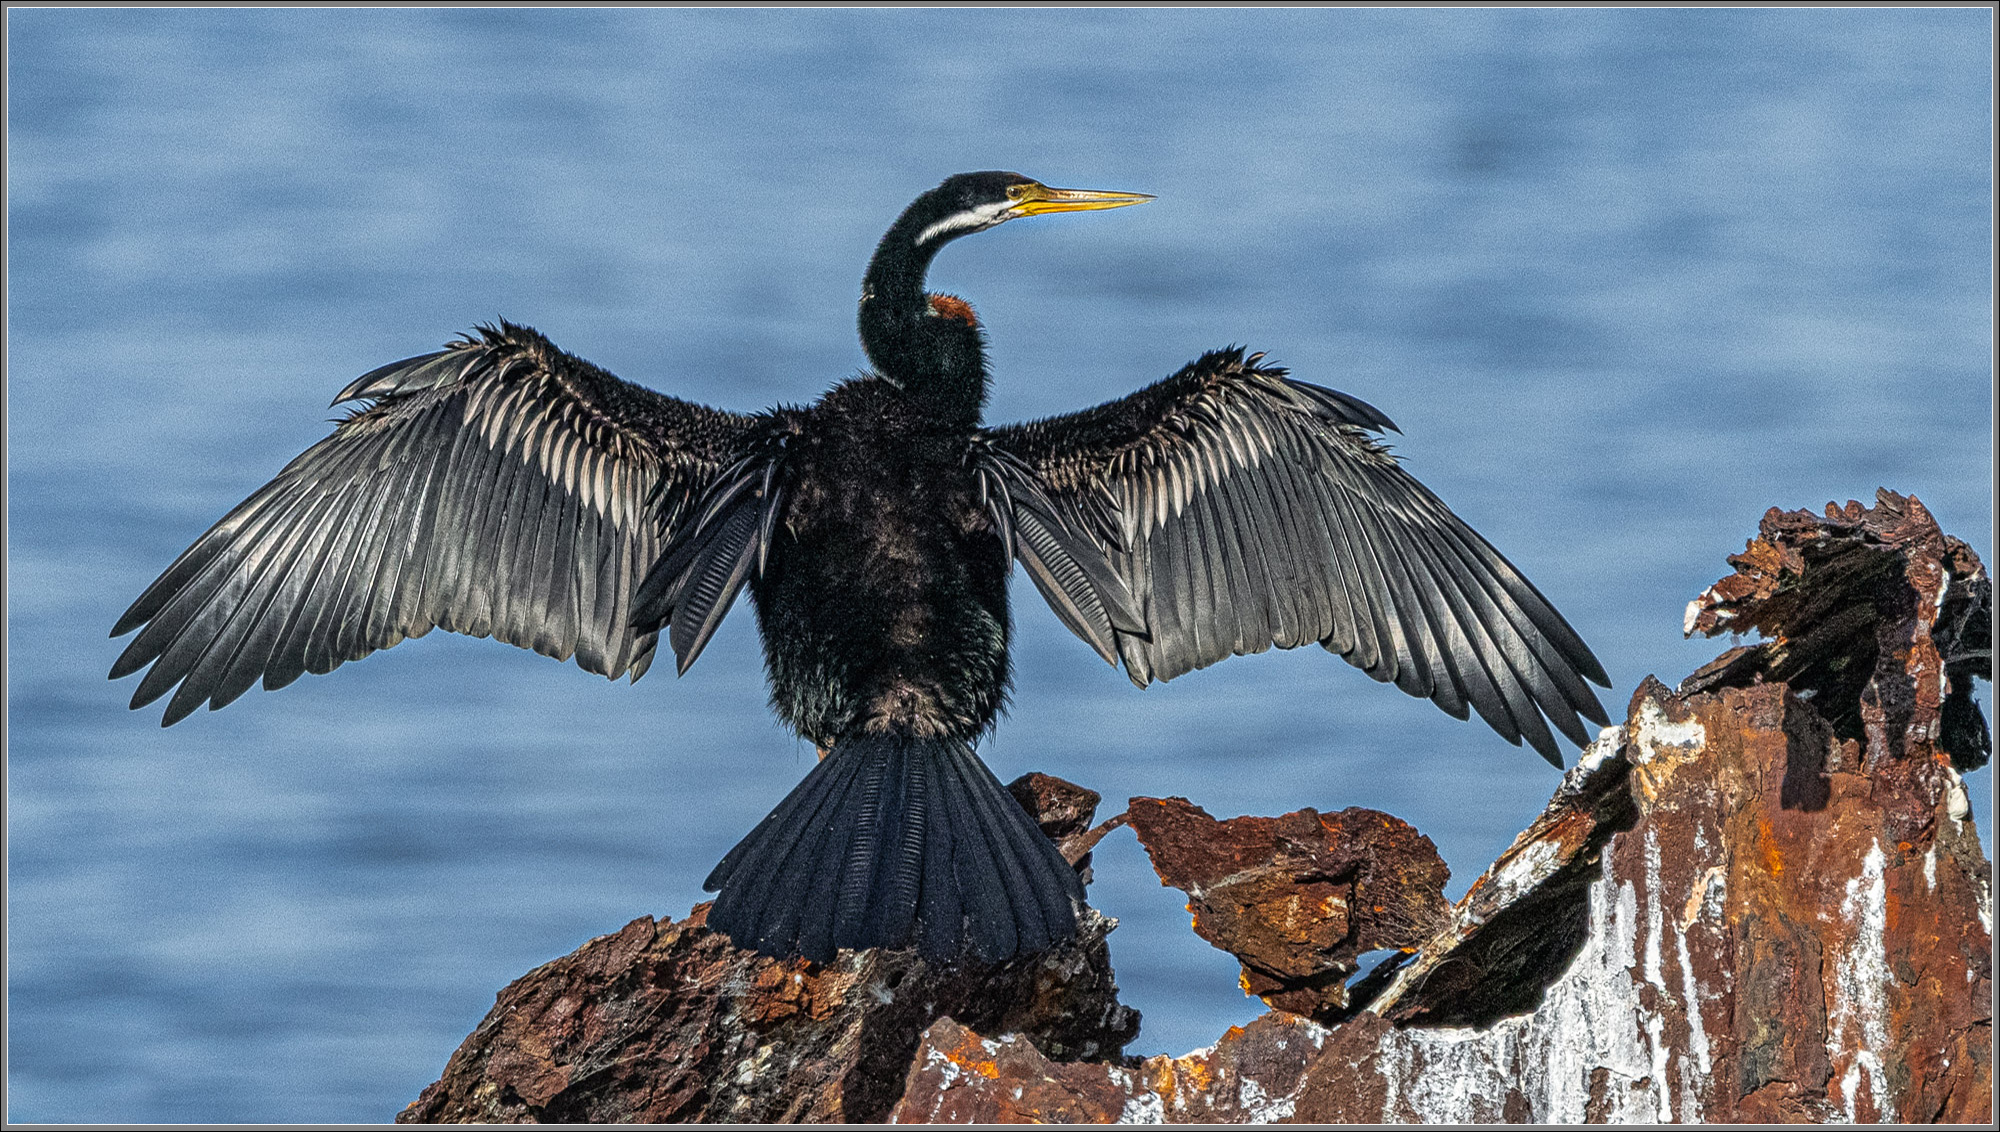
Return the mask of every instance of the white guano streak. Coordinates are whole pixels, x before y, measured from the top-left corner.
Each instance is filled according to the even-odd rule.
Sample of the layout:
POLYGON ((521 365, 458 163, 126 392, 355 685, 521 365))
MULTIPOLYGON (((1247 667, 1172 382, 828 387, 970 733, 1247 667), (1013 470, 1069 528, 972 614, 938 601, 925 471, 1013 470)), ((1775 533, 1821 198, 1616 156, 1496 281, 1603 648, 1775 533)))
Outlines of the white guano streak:
MULTIPOLYGON (((1687 930, 1702 917, 1708 905, 1714 869, 1701 874, 1686 902, 1694 907, 1685 924, 1668 919, 1662 928, 1673 932, 1680 973, 1682 1012, 1689 1028, 1688 1052, 1694 1054, 1691 1062, 1685 1051, 1679 1059, 1679 1078, 1681 1089, 1679 1121, 1690 1124, 1702 1122, 1701 1095, 1712 1071, 1711 1051, 1702 1016, 1702 999, 1687 939, 1687 930)), ((1707 842, 1697 824, 1689 857, 1696 868, 1709 859, 1707 842)), ((1649 853, 1649 882, 1657 884, 1657 852, 1649 853)), ((1648 827, 1649 851, 1653 849, 1654 827, 1648 827)))
POLYGON ((1696 717, 1680 723, 1669 720, 1656 702, 1648 698, 1639 708, 1634 748, 1629 754, 1634 763, 1650 762, 1660 747, 1671 747, 1683 749, 1698 749, 1706 745, 1706 730, 1696 717))
POLYGON ((1870 1087, 1874 1120, 1895 1120, 1897 1106, 1890 1094, 1882 1057, 1889 1045, 1887 987, 1892 976, 1887 961, 1886 859, 1876 839, 1862 862, 1861 874, 1847 882, 1840 912, 1852 933, 1834 968, 1833 1000, 1829 1007, 1827 1047, 1830 1063, 1838 1069, 1834 1088, 1848 1122, 1860 1121, 1859 1091, 1864 1076, 1870 1087))
POLYGON ((1640 964, 1638 899, 1633 885, 1613 883, 1608 853, 1589 892, 1591 925, 1584 946, 1532 1015, 1502 1019, 1484 1029, 1414 1027, 1386 1032, 1377 1046, 1376 1068, 1386 1085, 1383 1121, 1491 1122, 1503 1119, 1510 1092, 1526 1101, 1525 1120, 1546 1123, 1581 1123, 1590 1107, 1593 1070, 1606 1070, 1603 1117, 1612 1123, 1649 1122, 1660 1118, 1659 1073, 1642 1033, 1647 1027, 1633 992, 1633 972, 1640 964))
POLYGON ((1166 1116, 1163 1101, 1159 1094, 1141 1082, 1136 1086, 1140 1091, 1123 1104, 1117 1124, 1166 1124, 1166 1116))
MULTIPOLYGON (((1643 954, 1643 971, 1646 981, 1654 986, 1663 1004, 1673 998, 1665 982, 1661 953, 1661 940, 1666 921, 1661 893, 1661 858, 1656 824, 1648 824, 1644 841, 1646 901, 1646 935, 1643 954)), ((1658 1118, 1662 1123, 1673 1121, 1672 1091, 1668 1072, 1671 1052, 1664 1037, 1664 1011, 1657 1009, 1646 1014, 1645 1024, 1653 1070, 1651 1074, 1658 1118)))
POLYGON ((1273 1098, 1269 1096, 1258 1083, 1246 1077, 1239 1082, 1238 1099, 1241 1111, 1246 1121, 1253 1123, 1273 1123, 1287 1119, 1293 1114, 1296 1104, 1296 1093, 1273 1098))

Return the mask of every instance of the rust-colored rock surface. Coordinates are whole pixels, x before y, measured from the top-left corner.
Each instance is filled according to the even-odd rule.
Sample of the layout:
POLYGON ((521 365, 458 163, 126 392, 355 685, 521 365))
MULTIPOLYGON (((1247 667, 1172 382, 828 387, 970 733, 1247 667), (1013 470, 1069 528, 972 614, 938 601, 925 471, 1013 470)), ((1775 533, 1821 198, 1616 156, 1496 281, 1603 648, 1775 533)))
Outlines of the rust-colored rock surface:
POLYGON ((1304 1016, 1325 1016, 1348 1006, 1346 979, 1357 971, 1359 955, 1372 950, 1411 948, 1428 937, 1448 913, 1442 890, 1450 874, 1431 841, 1398 818, 1358 807, 1329 815, 1306 809, 1276 818, 1240 817, 1220 822, 1183 798, 1132 798, 1126 816, 1164 883, 1187 892, 1196 933, 1241 961, 1243 989, 1274 1007, 1304 1016))
POLYGON ((1771 1121, 1981 1120, 1991 1101, 1987 872, 1971 824, 1949 816, 1948 803, 1914 813, 1912 780, 1950 772, 1934 760, 1898 759, 1881 776, 1830 770, 1817 805, 1788 797, 1787 783, 1820 774, 1841 749, 1829 726, 1783 684, 1732 688, 1682 697, 1649 680, 1635 696, 1627 722, 1592 751, 1601 762, 1624 761, 1634 812, 1631 827, 1611 833, 1577 897, 1588 930, 1531 1011, 1468 1028, 1392 1024, 1428 986, 1400 979, 1368 1011, 1373 1020, 1336 1029, 1299 1092, 1297 1112, 1314 1120, 1771 1121), (1921 841, 1897 840, 1916 826, 1921 841))
POLYGON ((1179 1057, 1155 1056, 1135 1066, 1052 1062, 1019 1036, 988 1039, 948 1018, 935 1024, 923 1037, 901 1101, 891 1115, 891 1123, 1259 1123, 1283 1121, 1293 1114, 1293 1098, 1308 1066, 1316 1058, 1327 1031, 1311 1020, 1273 1010, 1244 1027, 1232 1027, 1214 1047, 1179 1057))
POLYGON ((1942 532, 1920 500, 1881 489, 1872 509, 1851 500, 1844 509, 1828 503, 1824 515, 1771 508, 1744 552, 1728 558, 1735 571, 1689 604, 1686 633, 1759 632, 1769 639, 1755 646, 1732 650, 1683 681, 1682 692, 1763 681, 1788 683, 1801 698, 1811 699, 1841 739, 1866 739, 1873 758, 1914 744, 1947 755, 1961 771, 1985 765, 1991 754, 1990 732, 1972 697, 1972 676, 1992 679, 1991 579, 1975 553, 1963 541, 1942 532))
POLYGON ((1091 850, 1109 831, 1125 824, 1126 816, 1122 813, 1093 828, 1090 824, 1102 796, 1096 792, 1052 776, 1036 772, 1027 774, 1009 784, 1009 790, 1024 808, 1037 816, 1040 827, 1069 862, 1077 868, 1086 885, 1091 882, 1090 863, 1091 850))
MULTIPOLYGON (((707 903, 682 922, 638 920, 522 977, 499 994, 495 1007, 452 1057, 442 1076, 396 1118, 402 1123, 575 1123, 882 1121, 899 1098, 907 1068, 925 1029, 946 1014, 995 1033, 1022 1034, 1056 1059, 1114 1058, 1138 1030, 1138 1014, 1118 1003, 1105 938, 1113 922, 1087 911, 1078 938, 1045 954, 990 967, 973 961, 933 968, 911 951, 843 952, 834 963, 780 962, 745 951, 704 927, 707 903)), ((1062 814, 1042 813, 1043 822, 1082 831, 1092 815, 1077 799, 1090 792, 1039 775, 1030 795, 1064 800, 1062 814)))
MULTIPOLYGON (((927 1034, 895 1114, 898 1120, 1092 1120, 1370 1122, 1937 1121, 1988 1124, 1992 1111, 1990 869, 1979 847, 1958 770, 1985 760, 1989 733, 1971 696, 1971 676, 1991 677, 1991 585, 1971 549, 1941 533, 1918 501, 1883 492, 1876 506, 1771 514, 1728 578, 1691 606, 1688 631, 1760 628, 1770 640, 1726 653, 1673 692, 1650 677, 1633 697, 1624 726, 1605 729, 1539 817, 1417 947, 1352 985, 1348 1016, 1323 1026, 1277 1010, 1187 1059, 1152 1058, 1141 1066, 1040 1064, 1019 1044, 942 1022, 927 1034)), ((1214 824, 1188 804, 1139 799, 1128 814, 1171 884, 1187 880, 1198 926, 1218 890, 1243 894, 1230 929, 1203 932, 1250 964, 1268 962, 1274 923, 1314 941, 1338 929, 1284 919, 1296 895, 1273 882, 1301 839, 1302 815, 1214 824)))

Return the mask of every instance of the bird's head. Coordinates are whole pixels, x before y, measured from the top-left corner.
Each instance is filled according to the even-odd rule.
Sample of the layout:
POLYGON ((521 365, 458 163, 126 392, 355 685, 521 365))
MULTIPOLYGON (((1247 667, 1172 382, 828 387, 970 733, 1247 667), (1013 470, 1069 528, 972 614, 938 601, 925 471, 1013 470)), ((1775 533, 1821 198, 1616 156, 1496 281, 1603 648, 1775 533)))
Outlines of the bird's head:
POLYGON ((910 204, 883 238, 864 278, 858 324, 863 346, 880 377, 909 394, 937 418, 975 424, 985 400, 987 381, 983 334, 969 305, 957 297, 927 294, 923 285, 931 259, 949 241, 1021 217, 1054 212, 1110 209, 1151 200, 1147 194, 1052 188, 1012 172, 988 171, 954 175, 910 204))
POLYGON ((1150 195, 1137 193, 1053 188, 1016 173, 1000 171, 955 174, 912 203, 897 226, 907 231, 913 248, 929 250, 960 236, 983 231, 1012 219, 1055 212, 1111 209, 1153 200, 1150 195))

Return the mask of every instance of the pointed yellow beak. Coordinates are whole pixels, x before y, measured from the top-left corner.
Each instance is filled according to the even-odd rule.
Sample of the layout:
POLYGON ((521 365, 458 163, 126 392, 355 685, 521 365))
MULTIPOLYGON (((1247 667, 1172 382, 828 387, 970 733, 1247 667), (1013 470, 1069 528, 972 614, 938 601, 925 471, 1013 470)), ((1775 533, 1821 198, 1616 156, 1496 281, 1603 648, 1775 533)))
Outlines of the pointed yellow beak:
POLYGON ((1143 203, 1154 199, 1153 195, 1124 192, 1051 188, 1037 182, 1016 186, 1012 193, 1016 202, 1009 211, 1010 218, 1060 212, 1110 209, 1143 203))

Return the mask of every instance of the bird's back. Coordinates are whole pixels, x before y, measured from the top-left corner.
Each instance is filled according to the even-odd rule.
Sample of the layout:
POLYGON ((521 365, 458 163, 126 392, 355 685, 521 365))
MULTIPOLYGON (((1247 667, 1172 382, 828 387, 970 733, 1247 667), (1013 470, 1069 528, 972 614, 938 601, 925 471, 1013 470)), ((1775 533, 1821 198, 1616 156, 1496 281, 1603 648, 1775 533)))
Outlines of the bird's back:
POLYGON ((852 733, 888 733, 973 739, 993 722, 1008 684, 1007 556, 979 499, 977 475, 967 460, 969 433, 922 417, 887 381, 863 379, 842 384, 811 408, 795 411, 785 422, 793 431, 784 459, 785 506, 763 575, 751 584, 778 712, 802 733, 825 747, 852 733))

